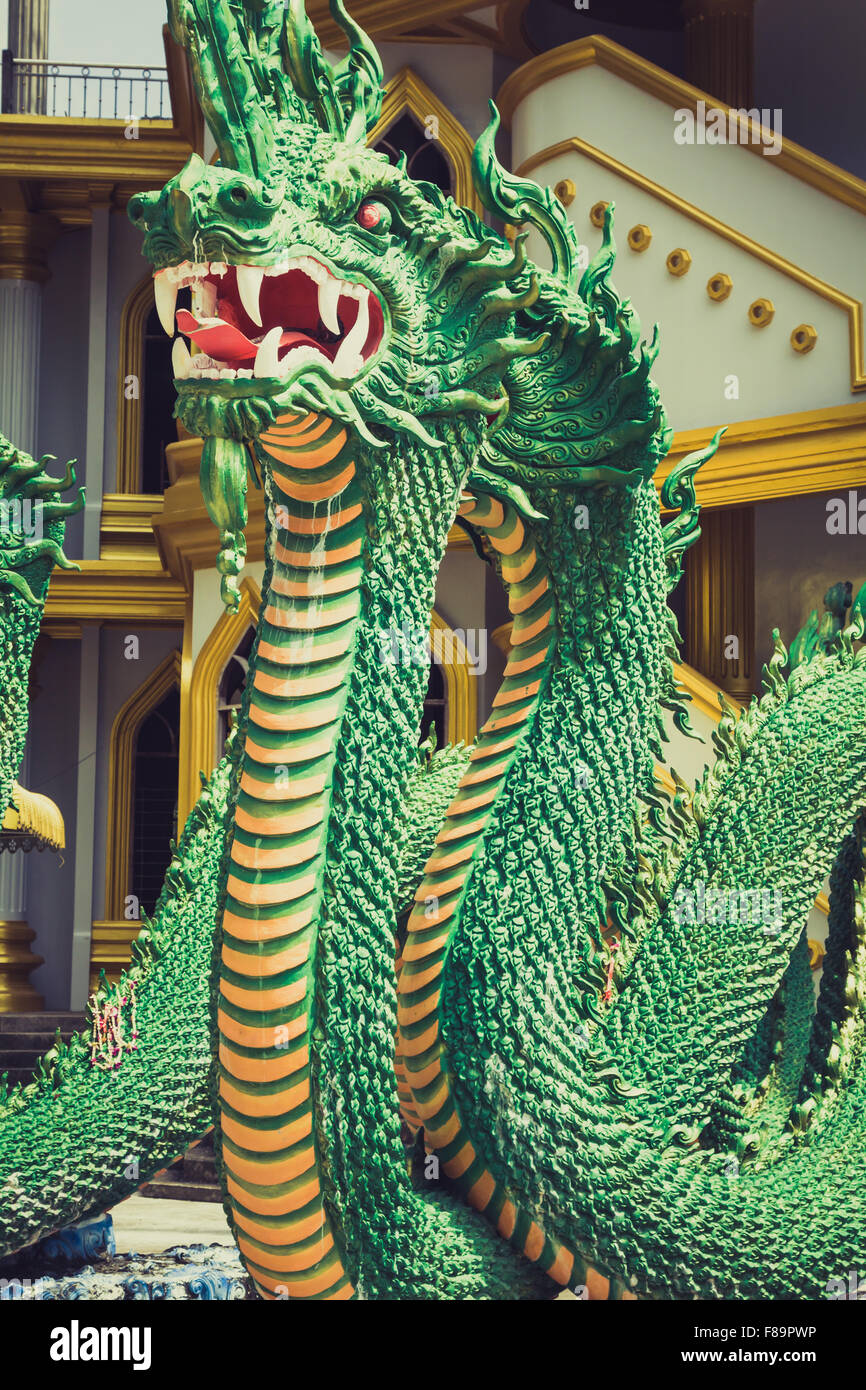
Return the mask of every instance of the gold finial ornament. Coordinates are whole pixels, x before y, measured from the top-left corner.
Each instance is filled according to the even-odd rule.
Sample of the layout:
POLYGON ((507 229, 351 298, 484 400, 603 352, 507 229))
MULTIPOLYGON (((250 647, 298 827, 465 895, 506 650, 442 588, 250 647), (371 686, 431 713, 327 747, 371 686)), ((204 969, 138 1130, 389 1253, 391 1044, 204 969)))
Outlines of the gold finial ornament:
POLYGON ((817 970, 822 966, 824 957, 826 953, 825 944, 809 937, 808 945, 810 956, 810 966, 813 971, 817 970))

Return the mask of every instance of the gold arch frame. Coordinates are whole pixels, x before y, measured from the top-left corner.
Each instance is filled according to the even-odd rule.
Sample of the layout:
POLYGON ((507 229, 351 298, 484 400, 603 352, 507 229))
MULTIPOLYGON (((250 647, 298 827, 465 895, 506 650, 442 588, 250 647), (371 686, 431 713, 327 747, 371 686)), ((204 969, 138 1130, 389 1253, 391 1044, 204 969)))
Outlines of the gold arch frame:
POLYGON ((191 671, 188 692, 182 686, 181 697, 180 762, 178 825, 183 826, 189 813, 197 802, 201 790, 200 771, 208 778, 214 769, 217 722, 216 688, 223 669, 249 626, 256 627, 261 603, 261 590, 255 580, 247 575, 241 582, 238 610, 234 613, 223 612, 198 653, 191 671))
POLYGON ((140 468, 142 417, 141 387, 144 361, 143 344, 144 328, 154 301, 152 276, 148 275, 137 284, 127 297, 122 310, 120 328, 117 398, 117 463, 116 492, 141 495, 140 468), (128 401, 124 394, 124 382, 129 375, 137 376, 139 384, 139 396, 128 401))
POLYGON ((133 772, 135 738, 143 721, 173 687, 181 687, 181 654, 175 650, 168 654, 126 701, 114 719, 109 743, 109 775, 106 855, 105 919, 110 920, 123 920, 124 902, 129 886, 132 838, 133 772))
MULTIPOLYGON (((254 579, 248 576, 241 582, 239 607, 235 614, 222 613, 196 657, 188 683, 181 684, 180 759, 178 825, 181 829, 200 794, 200 771, 209 777, 214 768, 217 716, 215 693, 221 673, 248 627, 256 624, 261 603, 261 589, 254 579)), ((473 742, 477 731, 477 677, 470 669, 468 654, 462 640, 435 610, 431 615, 431 650, 442 670, 446 693, 446 737, 450 743, 473 742)))
POLYGON ((373 146, 382 138, 396 119, 407 110, 425 125, 426 117, 433 115, 438 119, 440 135, 437 142, 444 152, 453 172, 453 195, 457 203, 469 208, 480 216, 483 209, 475 191, 472 175, 472 155, 474 143, 466 130, 422 79, 409 67, 404 67, 386 85, 381 117, 368 136, 368 145, 373 146))
POLYGON ((432 655, 442 669, 446 693, 446 738, 449 743, 471 743, 475 738, 477 731, 477 677, 470 668, 468 655, 464 643, 434 609, 431 615, 430 642, 432 655), (447 641, 455 660, 445 660, 445 654, 448 649, 447 641))

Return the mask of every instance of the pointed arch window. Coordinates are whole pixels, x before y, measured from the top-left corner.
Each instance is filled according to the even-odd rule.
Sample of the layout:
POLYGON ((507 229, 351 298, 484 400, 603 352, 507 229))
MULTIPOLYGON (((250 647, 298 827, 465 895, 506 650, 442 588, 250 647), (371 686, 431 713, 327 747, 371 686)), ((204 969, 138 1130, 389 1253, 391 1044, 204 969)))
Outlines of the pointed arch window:
POLYGON ((424 126, 414 112, 406 111, 395 120, 375 146, 376 150, 387 154, 392 164, 396 164, 401 154, 406 154, 407 172, 411 178, 424 180, 437 186, 448 194, 453 194, 453 177, 452 170, 440 144, 428 135, 429 126, 424 126))
POLYGON ((150 915, 158 898, 170 859, 170 841, 177 838, 179 709, 179 690, 174 686, 140 725, 135 739, 131 891, 138 897, 141 908, 150 915))
POLYGON ((169 844, 177 829, 179 698, 181 660, 179 651, 171 651, 126 702, 113 721, 109 748, 108 822, 107 826, 105 916, 110 921, 124 920, 127 897, 135 895, 146 912, 151 910, 169 862, 169 844))
POLYGON ((387 83, 380 119, 368 136, 368 145, 385 152, 394 163, 401 153, 406 153, 410 175, 435 184, 453 196, 458 203, 481 215, 482 208, 473 184, 472 169, 473 141, 466 130, 425 82, 407 66, 387 83))
MULTIPOLYGON (((117 403, 117 493, 161 495, 168 483, 164 447, 177 439, 177 425, 173 417, 175 394, 171 357, 172 342, 160 323, 155 307, 152 278, 148 276, 135 287, 126 300, 121 316, 117 403)), ((177 308, 183 307, 190 291, 180 290, 177 308)))
POLYGON ((250 625, 226 664, 220 679, 217 694, 217 737, 216 760, 220 759, 228 735, 237 720, 245 686, 249 667, 249 660, 255 636, 255 629, 250 625))
POLYGON ((421 726, 419 733, 419 742, 425 741, 433 724, 435 730, 436 747, 442 747, 447 741, 446 730, 447 726, 448 704, 445 682, 441 668, 435 661, 431 661, 429 672, 427 692, 425 696, 421 726))

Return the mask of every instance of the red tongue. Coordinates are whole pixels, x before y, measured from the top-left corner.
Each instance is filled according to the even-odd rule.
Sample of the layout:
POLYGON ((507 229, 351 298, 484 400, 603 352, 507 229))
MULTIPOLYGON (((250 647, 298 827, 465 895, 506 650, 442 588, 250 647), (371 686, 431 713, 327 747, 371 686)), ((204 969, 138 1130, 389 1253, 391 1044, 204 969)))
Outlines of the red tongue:
MULTIPOLYGON (((181 309, 176 314, 177 326, 181 333, 194 339, 197 346, 215 360, 223 362, 256 358, 259 344, 254 343, 239 329, 221 319, 201 327, 200 322, 189 310, 181 309)), ((280 347, 293 347, 301 343, 318 346, 311 337, 294 329, 282 332, 280 347)))
POLYGON ((177 312, 177 325, 181 333, 194 338, 197 345, 210 356, 216 360, 223 361, 242 358, 254 358, 258 347, 240 330, 221 319, 209 326, 200 326, 199 320, 188 310, 182 309, 177 312))

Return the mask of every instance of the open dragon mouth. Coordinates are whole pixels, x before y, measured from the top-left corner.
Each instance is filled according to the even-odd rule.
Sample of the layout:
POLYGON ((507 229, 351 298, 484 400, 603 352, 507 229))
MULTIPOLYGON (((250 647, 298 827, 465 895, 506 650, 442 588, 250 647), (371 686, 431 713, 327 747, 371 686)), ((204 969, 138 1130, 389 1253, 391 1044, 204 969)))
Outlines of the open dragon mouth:
POLYGON ((173 337, 176 325, 181 335, 174 343, 172 361, 175 380, 263 378, 285 380, 303 363, 325 360, 331 364, 335 376, 346 379, 357 376, 378 350, 384 335, 384 314, 378 297, 363 284, 339 279, 322 262, 307 254, 269 265, 185 262, 159 271, 154 276, 155 303, 162 326, 173 337), (191 308, 176 309, 179 290, 191 289, 191 308))

